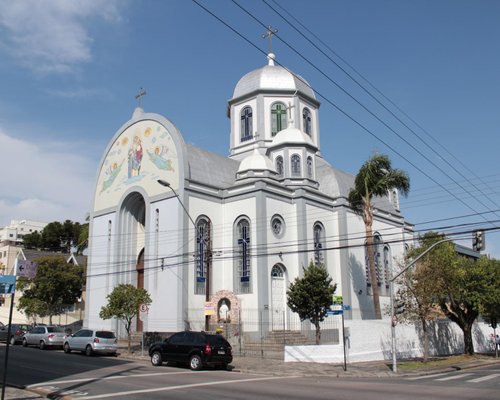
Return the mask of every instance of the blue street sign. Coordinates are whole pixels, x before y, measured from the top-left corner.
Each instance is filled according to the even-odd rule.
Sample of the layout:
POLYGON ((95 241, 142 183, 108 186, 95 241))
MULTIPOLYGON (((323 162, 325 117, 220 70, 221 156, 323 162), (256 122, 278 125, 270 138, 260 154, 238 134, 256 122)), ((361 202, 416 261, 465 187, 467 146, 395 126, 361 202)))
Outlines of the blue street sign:
POLYGON ((0 294, 13 294, 15 291, 16 276, 14 275, 0 275, 0 294))

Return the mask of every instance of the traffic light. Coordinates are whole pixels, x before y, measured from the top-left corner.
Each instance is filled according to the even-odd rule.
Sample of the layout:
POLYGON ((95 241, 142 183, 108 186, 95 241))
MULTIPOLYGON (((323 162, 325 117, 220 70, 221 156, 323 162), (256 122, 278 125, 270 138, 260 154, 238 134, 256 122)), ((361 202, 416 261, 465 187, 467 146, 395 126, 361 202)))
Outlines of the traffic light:
POLYGON ((396 301, 394 305, 394 315, 399 315, 404 313, 406 308, 405 307, 405 303, 402 301, 396 301))
POLYGON ((476 231, 474 231, 473 236, 473 249, 476 251, 481 251, 485 249, 485 242, 484 231, 480 230, 476 231))

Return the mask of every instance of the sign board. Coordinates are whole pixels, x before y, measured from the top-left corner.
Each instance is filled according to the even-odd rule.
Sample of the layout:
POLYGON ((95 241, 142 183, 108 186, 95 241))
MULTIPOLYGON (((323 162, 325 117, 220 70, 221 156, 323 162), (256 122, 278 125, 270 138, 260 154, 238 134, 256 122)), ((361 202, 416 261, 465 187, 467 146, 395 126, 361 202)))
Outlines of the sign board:
POLYGON ((16 276, 14 275, 0 275, 0 294, 12 294, 15 292, 16 276))
POLYGON ((148 313, 149 309, 148 305, 146 304, 140 304, 139 309, 140 312, 144 313, 148 313))
POLYGON ((216 315, 215 308, 211 303, 206 302, 204 308, 204 314, 205 316, 209 316, 216 315))
POLYGON ((19 260, 18 258, 17 262, 17 266, 16 275, 22 277, 35 278, 38 265, 36 264, 38 263, 28 260, 19 260))
POLYGON ((326 314, 330 315, 343 315, 344 306, 343 305, 343 297, 334 295, 333 298, 333 303, 330 307, 331 310, 326 314))

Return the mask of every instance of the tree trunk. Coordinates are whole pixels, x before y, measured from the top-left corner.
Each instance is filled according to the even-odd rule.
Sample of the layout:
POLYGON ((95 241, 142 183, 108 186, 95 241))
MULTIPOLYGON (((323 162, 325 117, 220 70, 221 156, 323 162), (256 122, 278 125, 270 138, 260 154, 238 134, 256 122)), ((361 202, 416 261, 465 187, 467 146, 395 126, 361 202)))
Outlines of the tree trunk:
POLYGON ((315 323, 316 333, 316 345, 318 345, 320 344, 321 336, 320 326, 319 322, 316 321, 315 323))
POLYGON ((373 218, 371 215, 371 210, 367 210, 365 207, 365 214, 364 219, 366 231, 366 236, 368 257, 368 261, 370 280, 372 291, 373 300, 374 308, 374 315, 375 319, 382 319, 380 304, 378 283, 376 271, 374 251, 374 243, 373 239, 372 226, 373 218))
POLYGON ((464 337, 464 354, 470 355, 474 355, 474 349, 472 333, 472 323, 466 322, 462 328, 464 337))

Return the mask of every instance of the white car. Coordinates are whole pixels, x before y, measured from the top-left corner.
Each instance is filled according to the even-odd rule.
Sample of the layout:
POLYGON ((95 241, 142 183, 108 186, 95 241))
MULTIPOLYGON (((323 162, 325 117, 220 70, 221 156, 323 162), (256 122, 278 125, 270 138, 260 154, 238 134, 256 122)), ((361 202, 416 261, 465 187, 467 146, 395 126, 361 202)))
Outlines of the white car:
POLYGON ((66 336, 64 339, 63 348, 65 353, 69 353, 74 350, 84 352, 88 357, 96 353, 117 355, 118 345, 116 336, 113 331, 89 329, 84 328, 71 335, 66 336))
POLYGON ((66 335, 65 331, 62 328, 54 326, 35 326, 28 332, 24 335, 22 341, 22 345, 25 347, 29 345, 33 345, 38 346, 41 350, 45 349, 49 347, 62 347, 64 338, 66 335))

